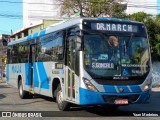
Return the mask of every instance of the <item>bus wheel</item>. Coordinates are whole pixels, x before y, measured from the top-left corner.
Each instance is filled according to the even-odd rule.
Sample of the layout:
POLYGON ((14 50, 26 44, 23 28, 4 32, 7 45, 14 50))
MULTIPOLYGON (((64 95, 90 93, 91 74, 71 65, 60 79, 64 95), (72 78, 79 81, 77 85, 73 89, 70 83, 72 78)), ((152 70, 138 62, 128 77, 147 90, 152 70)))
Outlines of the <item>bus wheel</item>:
POLYGON ((23 86, 22 81, 21 79, 18 84, 18 89, 20 98, 22 99, 31 98, 33 96, 28 92, 23 90, 23 86))
POLYGON ((63 97, 61 88, 60 83, 57 88, 56 101, 58 105, 58 108, 62 111, 66 111, 70 109, 70 106, 68 102, 63 100, 63 97))

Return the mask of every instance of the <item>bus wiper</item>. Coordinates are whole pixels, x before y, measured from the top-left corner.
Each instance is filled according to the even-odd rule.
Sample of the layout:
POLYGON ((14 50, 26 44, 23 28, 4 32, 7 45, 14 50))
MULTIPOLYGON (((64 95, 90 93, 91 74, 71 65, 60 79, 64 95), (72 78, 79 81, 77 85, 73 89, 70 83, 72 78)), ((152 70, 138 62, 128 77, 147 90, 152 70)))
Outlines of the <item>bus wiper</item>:
POLYGON ((127 54, 127 50, 126 41, 124 39, 124 53, 125 57, 127 54))
POLYGON ((132 41, 133 35, 135 34, 131 34, 128 44, 127 45, 127 49, 129 47, 132 41))
POLYGON ((134 33, 133 35, 132 33, 129 39, 128 43, 127 45, 125 39, 123 44, 124 46, 124 55, 127 59, 128 58, 127 51, 128 48, 130 47, 134 33))

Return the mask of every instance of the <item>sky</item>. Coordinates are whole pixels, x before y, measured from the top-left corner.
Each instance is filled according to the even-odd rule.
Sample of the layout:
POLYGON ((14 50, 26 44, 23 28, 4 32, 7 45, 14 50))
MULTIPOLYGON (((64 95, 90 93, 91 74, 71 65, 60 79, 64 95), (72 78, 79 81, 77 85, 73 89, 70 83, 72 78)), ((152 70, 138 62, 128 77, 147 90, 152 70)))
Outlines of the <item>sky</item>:
POLYGON ((158 8, 160 5, 160 0, 128 0, 128 7, 126 11, 128 14, 133 14, 133 13, 142 11, 148 13, 149 14, 156 15, 160 12, 158 11, 160 8, 158 8))
POLYGON ((22 13, 22 0, 0 0, 0 34, 9 34, 10 36, 11 32, 12 29, 13 33, 21 29, 22 29, 23 25, 22 20, 23 20, 22 13))

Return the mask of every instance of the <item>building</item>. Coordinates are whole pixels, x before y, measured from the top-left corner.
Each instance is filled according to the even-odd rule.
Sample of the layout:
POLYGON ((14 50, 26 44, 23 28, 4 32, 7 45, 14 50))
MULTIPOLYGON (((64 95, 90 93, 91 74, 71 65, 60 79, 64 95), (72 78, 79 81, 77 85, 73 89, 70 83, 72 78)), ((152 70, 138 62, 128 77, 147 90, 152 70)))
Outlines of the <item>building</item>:
POLYGON ((145 12, 149 14, 156 15, 160 14, 160 0, 128 0, 127 8, 126 13, 128 14, 132 14, 138 12, 145 12))
POLYGON ((60 11, 61 5, 59 1, 57 0, 23 0, 23 26, 24 28, 28 27, 32 25, 34 25, 41 22, 41 20, 45 19, 46 20, 56 20, 61 19, 60 16, 60 11))
POLYGON ((30 0, 23 0, 23 28, 20 30, 14 33, 10 36, 10 41, 25 37, 31 34, 40 30, 44 29, 50 25, 58 22, 64 20, 60 18, 60 2, 57 0, 40 0, 36 1, 30 0))
POLYGON ((21 38, 25 37, 35 32, 39 31, 48 27, 48 26, 61 21, 62 20, 42 20, 40 21, 39 22, 39 23, 32 25, 28 26, 30 27, 23 28, 20 30, 16 32, 11 35, 10 36, 10 41, 11 41, 21 38))

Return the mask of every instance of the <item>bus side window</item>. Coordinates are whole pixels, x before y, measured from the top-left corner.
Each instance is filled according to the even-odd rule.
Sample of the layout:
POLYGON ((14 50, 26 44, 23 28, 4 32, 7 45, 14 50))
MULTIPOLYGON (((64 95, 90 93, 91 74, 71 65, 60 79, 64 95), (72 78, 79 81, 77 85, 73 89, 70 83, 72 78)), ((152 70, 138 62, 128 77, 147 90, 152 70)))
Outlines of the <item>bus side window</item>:
POLYGON ((18 59, 19 63, 24 63, 28 62, 29 46, 28 42, 26 42, 22 44, 19 44, 18 49, 18 54, 19 52, 18 56, 18 59), (23 57, 22 58, 22 56, 23 56, 23 57))
POLYGON ((35 54, 36 56, 36 45, 32 46, 32 62, 34 63, 36 61, 35 56, 36 58, 35 54))
POLYGON ((18 46, 18 56, 17 54, 18 61, 19 63, 23 63, 24 61, 24 57, 21 56, 24 56, 24 46, 20 44, 18 46))
POLYGON ((43 53, 42 49, 42 45, 40 43, 36 45, 36 62, 41 62, 43 58, 43 54, 42 51, 43 53))
POLYGON ((29 60, 29 45, 27 44, 25 44, 24 49, 24 62, 28 62, 29 60))
POLYGON ((15 45, 14 47, 13 45, 13 48, 11 52, 12 56, 12 63, 18 63, 18 56, 17 58, 18 54, 18 47, 17 46, 19 45, 15 45))
POLYGON ((7 64, 13 63, 12 62, 11 53, 11 49, 13 49, 9 46, 7 50, 7 64))
MULTIPOLYGON (((63 32, 58 32, 56 33, 52 33, 48 35, 41 38, 40 37, 41 45, 41 52, 39 53, 40 57, 41 60, 44 61, 52 61, 63 60, 63 49, 64 51, 63 42, 63 32)), ((40 46, 39 47, 40 49, 40 46)))
POLYGON ((67 65, 70 66, 74 71, 75 69, 75 61, 76 47, 76 43, 75 45, 76 37, 74 36, 72 36, 68 38, 68 45, 67 49, 68 47, 67 52, 67 65))

